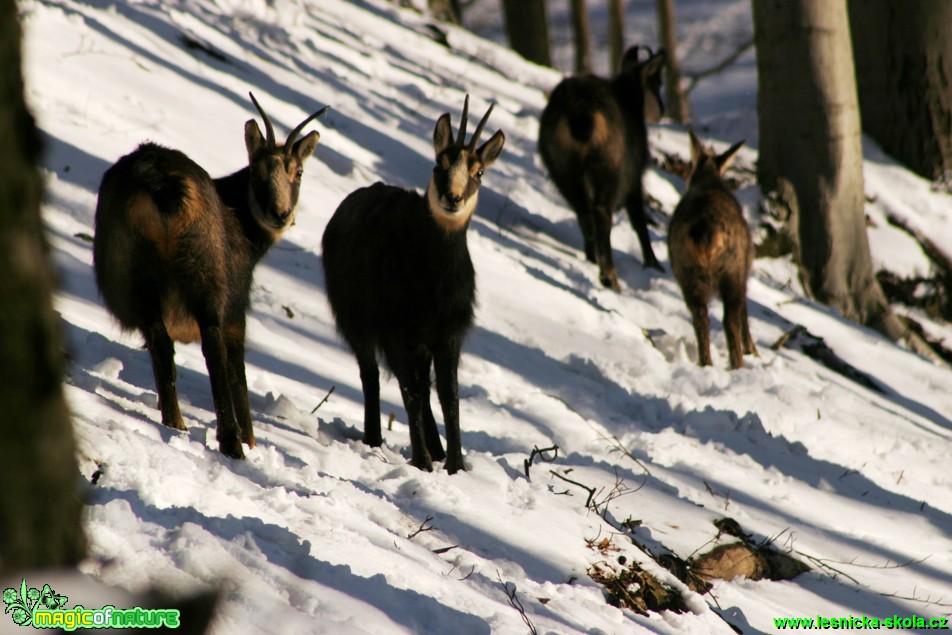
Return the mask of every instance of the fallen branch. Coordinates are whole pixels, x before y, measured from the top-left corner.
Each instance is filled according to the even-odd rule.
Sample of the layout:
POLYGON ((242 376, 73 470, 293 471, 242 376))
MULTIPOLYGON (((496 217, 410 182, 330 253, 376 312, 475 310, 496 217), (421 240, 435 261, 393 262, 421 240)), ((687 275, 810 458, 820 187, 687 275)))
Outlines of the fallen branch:
POLYGON ((311 414, 314 414, 324 403, 328 401, 329 398, 336 388, 336 386, 332 386, 331 388, 322 400, 312 409, 311 414))
POLYGON ((434 518, 428 514, 427 517, 415 531, 406 537, 411 540, 421 533, 429 531, 432 531, 436 528, 431 525, 429 527, 428 525, 434 518))
POLYGON ((517 596, 517 590, 515 584, 510 582, 503 582, 500 575, 498 580, 502 585, 508 599, 509 604, 518 611, 522 619, 528 628, 530 635, 538 635, 538 631, 534 626, 528 616, 523 605, 517 596))
POLYGON ((596 493, 597 489, 588 487, 583 484, 558 474, 555 470, 550 470, 551 474, 564 481, 577 486, 588 492, 588 497, 585 504, 585 508, 590 508, 592 500, 596 493))
POLYGON ((554 445, 550 447, 541 449, 536 446, 534 446, 528 458, 524 460, 524 469, 527 480, 530 480, 530 468, 533 464, 535 457, 539 457, 541 461, 548 462, 553 462, 558 457, 559 445, 554 445), (546 452, 553 452, 552 458, 547 458, 545 455, 546 452))

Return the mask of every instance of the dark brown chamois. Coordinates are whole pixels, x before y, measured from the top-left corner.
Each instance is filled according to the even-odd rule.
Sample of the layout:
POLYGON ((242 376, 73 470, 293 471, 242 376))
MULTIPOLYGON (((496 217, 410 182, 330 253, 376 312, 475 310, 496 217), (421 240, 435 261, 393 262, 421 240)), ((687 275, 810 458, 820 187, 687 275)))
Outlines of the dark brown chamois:
POLYGON ((577 215, 583 237, 586 259, 598 265, 601 284, 617 291, 619 287, 611 249, 610 236, 614 211, 623 204, 639 239, 644 265, 662 270, 651 246, 644 206, 642 179, 649 157, 646 122, 657 122, 663 114, 663 104, 660 93, 661 75, 665 60, 664 49, 653 54, 648 48, 648 60, 638 61, 639 45, 625 52, 620 73, 610 80, 590 75, 565 78, 553 91, 541 117, 538 146, 543 161, 554 183, 577 215))
POLYGON ((317 130, 295 140, 306 124, 326 111, 327 107, 305 119, 290 133, 284 146, 276 144, 271 120, 251 94, 266 127, 266 139, 253 118, 244 125, 249 165, 229 176, 212 180, 205 170, 181 152, 145 142, 106 171, 100 189, 95 220, 94 263, 97 282, 105 304, 123 328, 141 332, 151 356, 163 424, 174 429, 185 430, 177 399, 173 341, 192 342, 200 340, 211 384, 217 422, 216 435, 221 453, 243 459, 242 443, 255 447, 244 364, 246 318, 254 267, 295 219, 304 162, 312 155, 320 139, 317 130))
POLYGON ((676 208, 669 227, 668 246, 672 267, 691 315, 698 346, 698 361, 701 366, 711 365, 708 305, 715 290, 719 292, 724 308, 723 322, 728 345, 731 369, 744 367, 743 354, 758 354, 749 330, 747 307, 746 287, 753 260, 751 234, 738 203, 722 180, 723 174, 745 141, 740 141, 719 155, 706 148, 691 131, 691 170, 684 195, 676 208))
POLYGON ((506 138, 500 130, 477 150, 480 135, 492 110, 492 105, 479 123, 471 140, 466 144, 467 96, 458 135, 454 141, 448 112, 436 122, 433 139, 436 162, 425 195, 380 183, 354 191, 344 199, 327 225, 323 238, 323 258, 327 295, 340 333, 357 358, 364 395, 364 443, 375 447, 381 444, 378 354, 398 380, 408 419, 413 466, 432 471, 432 461, 445 459, 445 469, 451 474, 464 469, 461 447, 457 372, 462 342, 474 319, 475 293, 474 271, 467 245, 466 231, 476 206, 483 173, 498 159, 506 138), (444 453, 430 405, 430 367, 435 367, 436 385, 446 428, 447 449, 444 453))

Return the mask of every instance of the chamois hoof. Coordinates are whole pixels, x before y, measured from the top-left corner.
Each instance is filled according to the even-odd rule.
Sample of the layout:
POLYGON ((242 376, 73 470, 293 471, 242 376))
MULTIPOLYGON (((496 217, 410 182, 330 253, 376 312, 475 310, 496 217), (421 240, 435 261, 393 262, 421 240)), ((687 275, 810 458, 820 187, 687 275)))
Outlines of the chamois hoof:
POLYGON ((433 471, 432 462, 429 456, 422 459, 411 459, 411 465, 423 471, 431 472, 433 471))
POLYGON ((452 475, 460 471, 465 471, 465 467, 463 461, 461 457, 454 457, 449 459, 445 462, 444 466, 448 474, 452 475))
POLYGON ((620 286, 618 281, 616 272, 613 270, 607 273, 601 273, 599 277, 602 285, 616 292, 620 292, 620 286))
POLYGON ((173 430, 186 431, 187 427, 181 417, 180 417, 172 421, 163 421, 163 425, 173 430))
POLYGON ((660 262, 655 259, 653 261, 649 261, 644 263, 644 268, 652 268, 656 270, 661 273, 664 273, 665 271, 664 267, 660 263, 660 262))
POLYGON ((244 459, 245 457, 241 443, 236 436, 229 440, 225 440, 219 439, 219 451, 223 454, 234 459, 244 459))
POLYGON ((372 435, 365 432, 362 440, 364 444, 365 444, 371 447, 378 447, 382 446, 383 442, 382 436, 378 434, 372 435))

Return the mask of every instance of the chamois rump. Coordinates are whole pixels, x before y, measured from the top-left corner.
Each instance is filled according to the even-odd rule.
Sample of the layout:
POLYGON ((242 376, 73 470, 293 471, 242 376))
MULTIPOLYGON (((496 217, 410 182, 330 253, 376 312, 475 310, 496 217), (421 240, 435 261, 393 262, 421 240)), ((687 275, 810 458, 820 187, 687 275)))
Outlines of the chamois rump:
POLYGON ((753 259, 751 234, 738 203, 724 182, 722 176, 745 141, 738 142, 719 155, 704 146, 691 130, 691 170, 687 180, 685 193, 676 208, 669 227, 668 244, 672 267, 691 315, 698 346, 698 361, 701 366, 711 365, 708 305, 715 290, 719 291, 724 307, 724 323, 731 369, 744 367, 743 354, 758 354, 749 330, 746 286, 753 259))
POLYGON ((174 429, 185 430, 178 403, 173 342, 200 342, 210 380, 217 422, 216 435, 222 454, 243 459, 242 443, 255 447, 244 366, 246 321, 254 268, 267 251, 294 222, 304 163, 315 152, 320 136, 316 130, 297 140, 305 125, 326 111, 327 107, 307 117, 289 135, 284 145, 277 145, 271 121, 253 95, 249 96, 264 120, 267 137, 263 137, 254 118, 247 121, 244 128, 248 165, 231 175, 213 180, 206 171, 182 152, 146 142, 108 168, 101 183, 95 217, 94 262, 97 283, 106 306, 124 329, 140 331, 151 356, 163 424, 174 429))
POLYGON ((646 47, 648 58, 639 62, 639 45, 626 50, 619 74, 611 79, 588 75, 565 78, 553 90, 541 117, 538 145, 542 160, 558 190, 576 213, 583 237, 586 259, 598 265, 600 282, 605 286, 617 291, 619 287, 610 241, 614 211, 624 204, 640 243, 644 266, 663 270, 651 247, 644 205, 642 179, 649 157, 646 123, 659 121, 664 111, 660 92, 662 72, 666 57, 664 50, 653 53, 646 47))
POLYGON ((462 340, 474 321, 475 276, 465 234, 476 206, 483 173, 498 159, 506 138, 500 130, 477 150, 477 143, 494 106, 490 107, 467 144, 466 133, 469 100, 466 96, 458 135, 454 141, 449 112, 437 120, 432 140, 436 161, 425 195, 378 182, 349 194, 336 210, 323 235, 323 258, 327 295, 339 331, 357 358, 364 397, 364 444, 381 446, 378 354, 398 380, 409 424, 413 466, 432 471, 432 461, 446 459, 444 467, 451 474, 464 469, 459 426, 458 369, 462 340), (430 366, 435 368, 436 386, 446 429, 447 450, 443 450, 430 404, 430 366))

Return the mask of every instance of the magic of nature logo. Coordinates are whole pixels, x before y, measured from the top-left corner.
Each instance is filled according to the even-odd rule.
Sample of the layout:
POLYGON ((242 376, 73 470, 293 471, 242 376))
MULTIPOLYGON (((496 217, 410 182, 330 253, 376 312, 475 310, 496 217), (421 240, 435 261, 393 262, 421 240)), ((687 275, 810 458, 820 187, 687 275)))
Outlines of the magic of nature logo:
POLYGON ((20 588, 7 588, 3 590, 2 596, 5 607, 4 614, 10 614, 14 623, 20 626, 31 626, 38 629, 60 629, 71 631, 81 628, 156 628, 161 627, 178 628, 180 624, 180 611, 175 609, 145 609, 141 607, 135 607, 128 609, 119 609, 111 605, 96 609, 88 609, 80 605, 70 608, 64 608, 69 598, 55 593, 48 583, 40 589, 28 586, 26 579, 22 579, 20 588))

